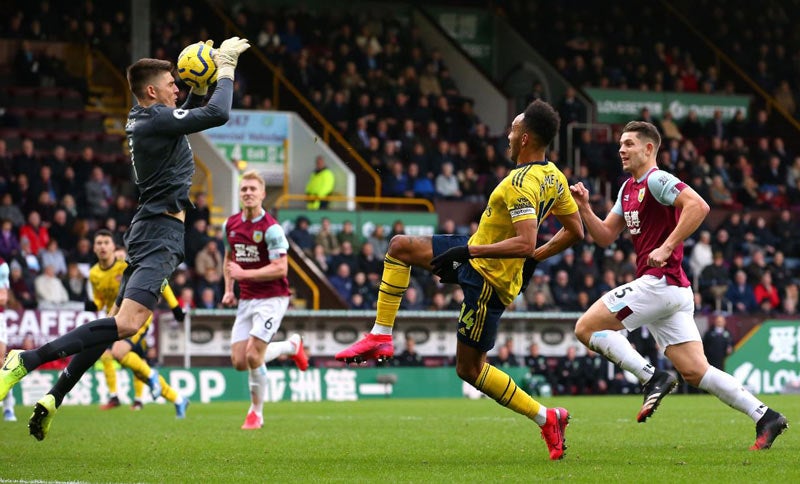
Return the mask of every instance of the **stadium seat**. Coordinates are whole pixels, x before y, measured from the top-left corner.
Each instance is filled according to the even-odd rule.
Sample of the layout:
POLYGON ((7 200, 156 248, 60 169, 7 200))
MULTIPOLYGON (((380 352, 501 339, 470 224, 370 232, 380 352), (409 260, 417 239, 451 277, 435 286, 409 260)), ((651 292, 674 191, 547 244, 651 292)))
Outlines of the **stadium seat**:
POLYGON ((15 153, 19 151, 21 144, 21 133, 19 129, 13 128, 2 128, 0 131, 0 138, 6 141, 7 150, 12 153, 15 153))
POLYGON ((97 150, 99 153, 115 155, 121 153, 123 146, 123 137, 118 135, 101 135, 98 141, 97 150))
POLYGON ((62 89, 58 88, 40 88, 37 93, 37 103, 38 107, 48 109, 57 109, 61 107, 61 99, 62 89))
POLYGON ((81 117, 82 113, 80 111, 68 110, 62 110, 64 109, 58 111, 55 129, 59 131, 73 131, 78 129, 81 124, 81 117))
POLYGON ((76 135, 74 132, 62 131, 57 131, 52 133, 50 137, 53 147, 60 145, 64 147, 67 152, 78 152, 78 144, 76 139, 76 135))
POLYGON ((58 122, 58 115, 57 111, 49 109, 35 109, 28 112, 28 114, 32 121, 32 128, 47 131, 52 131, 56 129, 58 122))
POLYGON ((8 88, 8 101, 10 107, 33 108, 37 106, 36 89, 27 87, 15 87, 17 86, 8 88))
POLYGON ((64 109, 80 110, 84 110, 85 108, 84 102, 82 96, 76 91, 72 90, 68 90, 62 93, 61 102, 61 107, 64 109))
POLYGON ((82 131, 99 133, 104 132, 104 127, 103 123, 105 117, 103 113, 91 111, 82 111, 80 118, 80 128, 82 131))

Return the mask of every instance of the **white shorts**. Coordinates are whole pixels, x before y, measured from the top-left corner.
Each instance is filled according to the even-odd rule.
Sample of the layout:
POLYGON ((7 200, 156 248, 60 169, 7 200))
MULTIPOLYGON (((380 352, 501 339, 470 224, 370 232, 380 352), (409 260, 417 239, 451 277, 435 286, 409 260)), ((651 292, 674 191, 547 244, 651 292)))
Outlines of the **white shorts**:
POLYGON ((235 321, 231 333, 231 344, 247 340, 250 335, 269 344, 281 323, 289 304, 289 296, 283 296, 264 299, 256 299, 240 300, 235 321))
POLYGON ((668 285, 665 277, 658 278, 654 276, 646 275, 611 290, 602 297, 602 301, 611 312, 615 314, 627 330, 634 330, 646 324, 662 351, 671 345, 692 341, 702 341, 694 317, 694 298, 691 288, 668 285))

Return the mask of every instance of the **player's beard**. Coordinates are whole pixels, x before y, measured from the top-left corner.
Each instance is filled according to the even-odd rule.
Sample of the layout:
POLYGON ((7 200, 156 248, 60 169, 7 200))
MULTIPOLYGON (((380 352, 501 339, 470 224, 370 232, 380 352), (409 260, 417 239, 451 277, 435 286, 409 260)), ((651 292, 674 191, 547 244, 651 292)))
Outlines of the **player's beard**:
POLYGON ((512 162, 516 164, 519 154, 519 147, 514 145, 516 144, 512 142, 509 146, 509 158, 512 162))

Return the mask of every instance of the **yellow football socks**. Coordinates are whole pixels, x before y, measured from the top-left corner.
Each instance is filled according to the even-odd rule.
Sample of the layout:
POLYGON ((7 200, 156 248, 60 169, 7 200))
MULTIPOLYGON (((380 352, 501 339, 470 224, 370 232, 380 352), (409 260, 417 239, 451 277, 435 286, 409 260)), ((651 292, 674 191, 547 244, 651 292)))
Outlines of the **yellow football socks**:
POLYGON ((485 363, 475 384, 476 388, 492 398, 500 404, 520 414, 532 419, 536 416, 540 409, 540 403, 535 400, 523 390, 519 388, 509 375, 487 363, 485 363))
POLYGON ((116 369, 114 359, 110 352, 106 350, 100 358, 103 367, 103 371, 107 384, 109 394, 113 395, 117 395, 117 380, 116 369))
POLYGON ((145 383, 140 379, 135 377, 133 378, 134 398, 135 400, 140 401, 142 400, 142 396, 145 383))
MULTIPOLYGON (((137 354, 133 352, 128 352, 122 359, 120 362, 123 366, 132 370, 136 376, 143 380, 147 380, 150 376, 152 371, 148 364, 137 354)), ((177 391, 172 388, 160 374, 159 379, 162 389, 161 395, 170 402, 175 403, 178 397, 177 391)))
POLYGON ((178 394, 176 390, 169 385, 166 381, 163 376, 159 375, 159 380, 161 384, 162 390, 161 395, 168 401, 172 403, 176 403, 178 399, 178 394))
POLYGON ((391 328, 394 324, 395 318, 399 309, 402 298, 409 284, 411 270, 410 266, 394 258, 387 254, 384 260, 384 268, 378 294, 376 318, 375 324, 391 328))

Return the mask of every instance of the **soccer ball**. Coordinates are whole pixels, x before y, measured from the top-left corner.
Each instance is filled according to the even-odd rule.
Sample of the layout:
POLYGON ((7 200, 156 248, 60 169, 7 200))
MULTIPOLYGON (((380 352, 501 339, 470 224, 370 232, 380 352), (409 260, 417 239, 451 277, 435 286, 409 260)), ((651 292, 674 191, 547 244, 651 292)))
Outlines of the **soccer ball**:
POLYGON ((215 82, 217 77, 217 69, 212 57, 213 49, 201 41, 187 46, 179 55, 177 62, 177 70, 179 78, 190 87, 195 88, 201 88, 209 85, 215 82))

